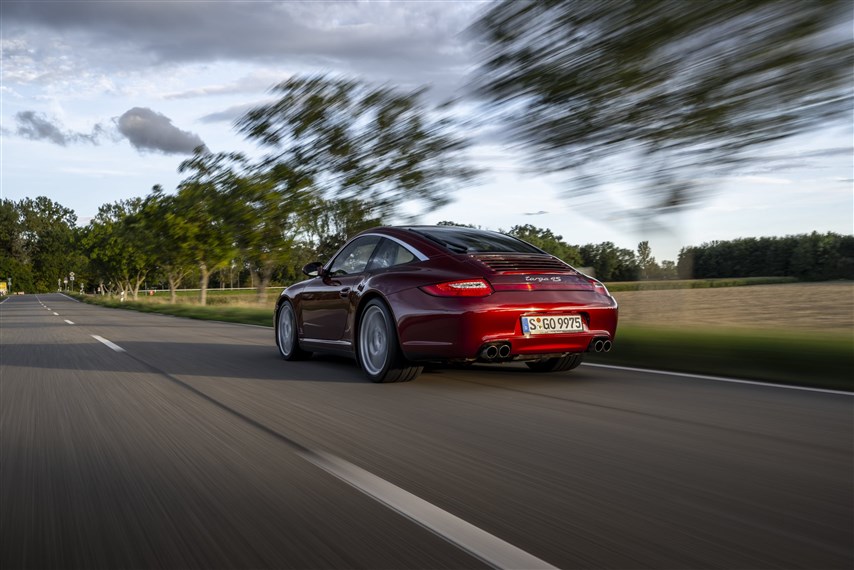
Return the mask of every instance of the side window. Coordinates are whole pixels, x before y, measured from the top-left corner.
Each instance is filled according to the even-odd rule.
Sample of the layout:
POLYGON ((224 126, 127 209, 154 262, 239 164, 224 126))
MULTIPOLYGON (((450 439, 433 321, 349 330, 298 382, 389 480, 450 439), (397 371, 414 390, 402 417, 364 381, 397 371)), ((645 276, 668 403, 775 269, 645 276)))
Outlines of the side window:
POLYGON ((372 260, 369 269, 374 270, 386 268, 411 262, 417 259, 408 249, 393 241, 388 239, 382 239, 372 260))
POLYGON ((354 241, 343 250, 339 254, 333 261, 330 270, 330 275, 336 276, 360 273, 365 270, 373 252, 380 238, 375 236, 367 236, 354 241))

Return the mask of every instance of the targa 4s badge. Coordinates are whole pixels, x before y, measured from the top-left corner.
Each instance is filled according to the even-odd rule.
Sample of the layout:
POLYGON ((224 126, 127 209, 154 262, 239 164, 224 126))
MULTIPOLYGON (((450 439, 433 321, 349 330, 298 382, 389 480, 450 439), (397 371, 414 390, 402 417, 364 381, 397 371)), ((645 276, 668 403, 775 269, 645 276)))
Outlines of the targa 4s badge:
POLYGON ((538 277, 526 276, 526 281, 542 283, 543 282, 562 282, 562 278, 560 276, 542 277, 538 277))

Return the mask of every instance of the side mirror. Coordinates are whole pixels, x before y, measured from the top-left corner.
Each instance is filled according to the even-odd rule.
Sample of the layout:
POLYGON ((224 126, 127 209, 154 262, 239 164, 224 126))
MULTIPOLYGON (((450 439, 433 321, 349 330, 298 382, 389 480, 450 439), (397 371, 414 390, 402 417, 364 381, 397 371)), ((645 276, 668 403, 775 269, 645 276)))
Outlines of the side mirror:
POLYGON ((302 270, 304 274, 310 277, 316 277, 321 275, 323 264, 322 262, 313 262, 303 266, 302 270))

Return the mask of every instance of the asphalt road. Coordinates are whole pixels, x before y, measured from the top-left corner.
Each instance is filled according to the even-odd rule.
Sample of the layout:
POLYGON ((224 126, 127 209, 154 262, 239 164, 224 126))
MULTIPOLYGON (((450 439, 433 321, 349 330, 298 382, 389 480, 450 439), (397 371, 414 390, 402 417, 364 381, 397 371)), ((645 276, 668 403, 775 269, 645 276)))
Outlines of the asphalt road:
POLYGON ((514 366, 429 370, 412 383, 377 385, 365 381, 354 363, 330 357, 292 364, 279 359, 270 329, 204 322, 93 307, 56 295, 10 297, 0 309, 0 568, 457 568, 554 566, 566 568, 854 568, 854 398, 848 395, 701 380, 585 366, 568 373, 538 375, 514 366))

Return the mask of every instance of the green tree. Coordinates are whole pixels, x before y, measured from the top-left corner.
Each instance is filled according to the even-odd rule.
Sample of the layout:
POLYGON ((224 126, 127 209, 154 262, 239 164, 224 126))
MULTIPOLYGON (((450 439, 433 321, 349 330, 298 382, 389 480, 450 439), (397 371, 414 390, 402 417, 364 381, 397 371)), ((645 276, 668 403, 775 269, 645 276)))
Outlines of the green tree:
POLYGON ((839 248, 841 241, 841 236, 832 233, 822 234, 813 231, 811 234, 799 236, 799 241, 792 254, 791 269, 794 275, 802 279, 818 281, 844 277, 839 270, 843 263, 839 248))
POLYGON ((660 273, 660 268, 655 259, 652 255, 651 248, 648 241, 643 241, 638 244, 637 262, 640 279, 644 280, 657 278, 660 273))
POLYGON ((373 208, 372 217, 384 218, 400 212, 401 203, 409 203, 428 211, 446 204, 452 190, 475 175, 476 171, 464 162, 466 143, 455 128, 457 123, 446 110, 427 106, 422 100, 423 90, 404 93, 388 87, 372 87, 358 81, 320 76, 293 78, 273 87, 272 92, 279 97, 278 101, 251 110, 237 122, 238 129, 249 138, 271 149, 266 163, 286 173, 288 178, 308 181, 314 193, 328 200, 357 199, 373 208))
POLYGON ((170 304, 177 303, 177 289, 182 282, 195 267, 196 263, 193 254, 191 237, 193 233, 190 223, 183 215, 176 196, 166 195, 161 186, 156 185, 146 199, 140 212, 141 222, 156 254, 156 272, 167 280, 170 292, 170 304))
POLYGON ((774 0, 691 2, 680 0, 524 1, 508 0, 493 4, 471 30, 484 49, 474 81, 475 92, 498 111, 487 116, 491 122, 503 121, 512 140, 527 149, 536 172, 562 172, 570 182, 570 195, 586 195, 606 181, 633 184, 640 208, 632 213, 642 220, 693 205, 703 191, 697 181, 729 175, 735 165, 761 158, 762 146, 826 125, 835 120, 850 122, 854 73, 854 42, 851 0, 796 2, 774 0))
POLYGON ((284 182, 272 171, 256 169, 236 179, 227 198, 231 203, 228 213, 228 222, 235 232, 235 243, 240 249, 243 259, 253 273, 259 303, 266 302, 266 291, 276 270, 291 263, 295 255, 294 243, 297 238, 300 223, 304 221, 301 215, 305 210, 305 203, 309 198, 304 184, 297 183, 286 177, 284 182))
POLYGON ((10 291, 34 291, 34 286, 32 272, 24 253, 23 228, 20 211, 16 203, 4 198, 0 203, 0 280, 12 281, 10 291))
POLYGON ((681 248, 677 258, 676 268, 678 279, 691 279, 695 278, 694 267, 694 260, 698 252, 698 248, 695 246, 691 246, 681 248))
POLYGON ((670 260, 663 260, 661 263, 659 277, 661 279, 676 279, 678 275, 677 265, 674 261, 670 260))
POLYGON ((596 278, 603 281, 632 281, 637 280, 639 271, 637 261, 633 251, 623 248, 619 248, 611 242, 604 242, 600 244, 588 244, 581 247, 580 252, 583 266, 592 267, 596 278))
POLYGON ((513 226, 507 233, 512 236, 527 242, 561 259, 571 265, 580 266, 582 261, 579 249, 575 246, 570 245, 565 242, 561 235, 556 235, 549 229, 538 228, 530 224, 513 226))
POLYGON ((205 306, 208 286, 211 273, 226 266, 237 254, 237 240, 234 227, 230 222, 233 218, 230 209, 235 205, 231 197, 240 194, 246 160, 240 153, 210 153, 205 147, 198 147, 192 157, 182 162, 179 167, 179 173, 189 173, 179 184, 174 204, 174 211, 185 224, 184 238, 199 271, 200 304, 205 306))
POLYGON ((97 214, 88 227, 82 242, 86 249, 90 263, 89 275, 104 284, 108 290, 132 294, 132 299, 137 299, 140 287, 156 263, 155 244, 142 220, 143 200, 139 197, 102 205, 97 214))
POLYGON ((681 278, 792 276, 805 280, 854 279, 854 236, 814 232, 809 234, 780 237, 746 238, 724 241, 714 241, 684 248, 680 252, 678 270, 681 278))
POLYGON ((17 203, 20 223, 20 241, 16 247, 20 247, 20 262, 29 265, 31 269, 33 290, 38 293, 55 290, 57 280, 66 279, 71 271, 79 271, 83 260, 77 253, 77 245, 76 214, 70 209, 43 196, 34 199, 26 198, 17 203))
POLYGON ((352 236, 362 231, 382 224, 382 219, 374 216, 376 211, 368 204, 357 199, 341 200, 327 200, 315 196, 308 200, 303 218, 299 226, 305 248, 311 258, 305 261, 320 260, 326 261, 352 236))
POLYGON ((23 259, 24 253, 23 240, 22 236, 23 228, 20 211, 14 201, 3 199, 0 203, 0 254, 19 260, 23 259))

